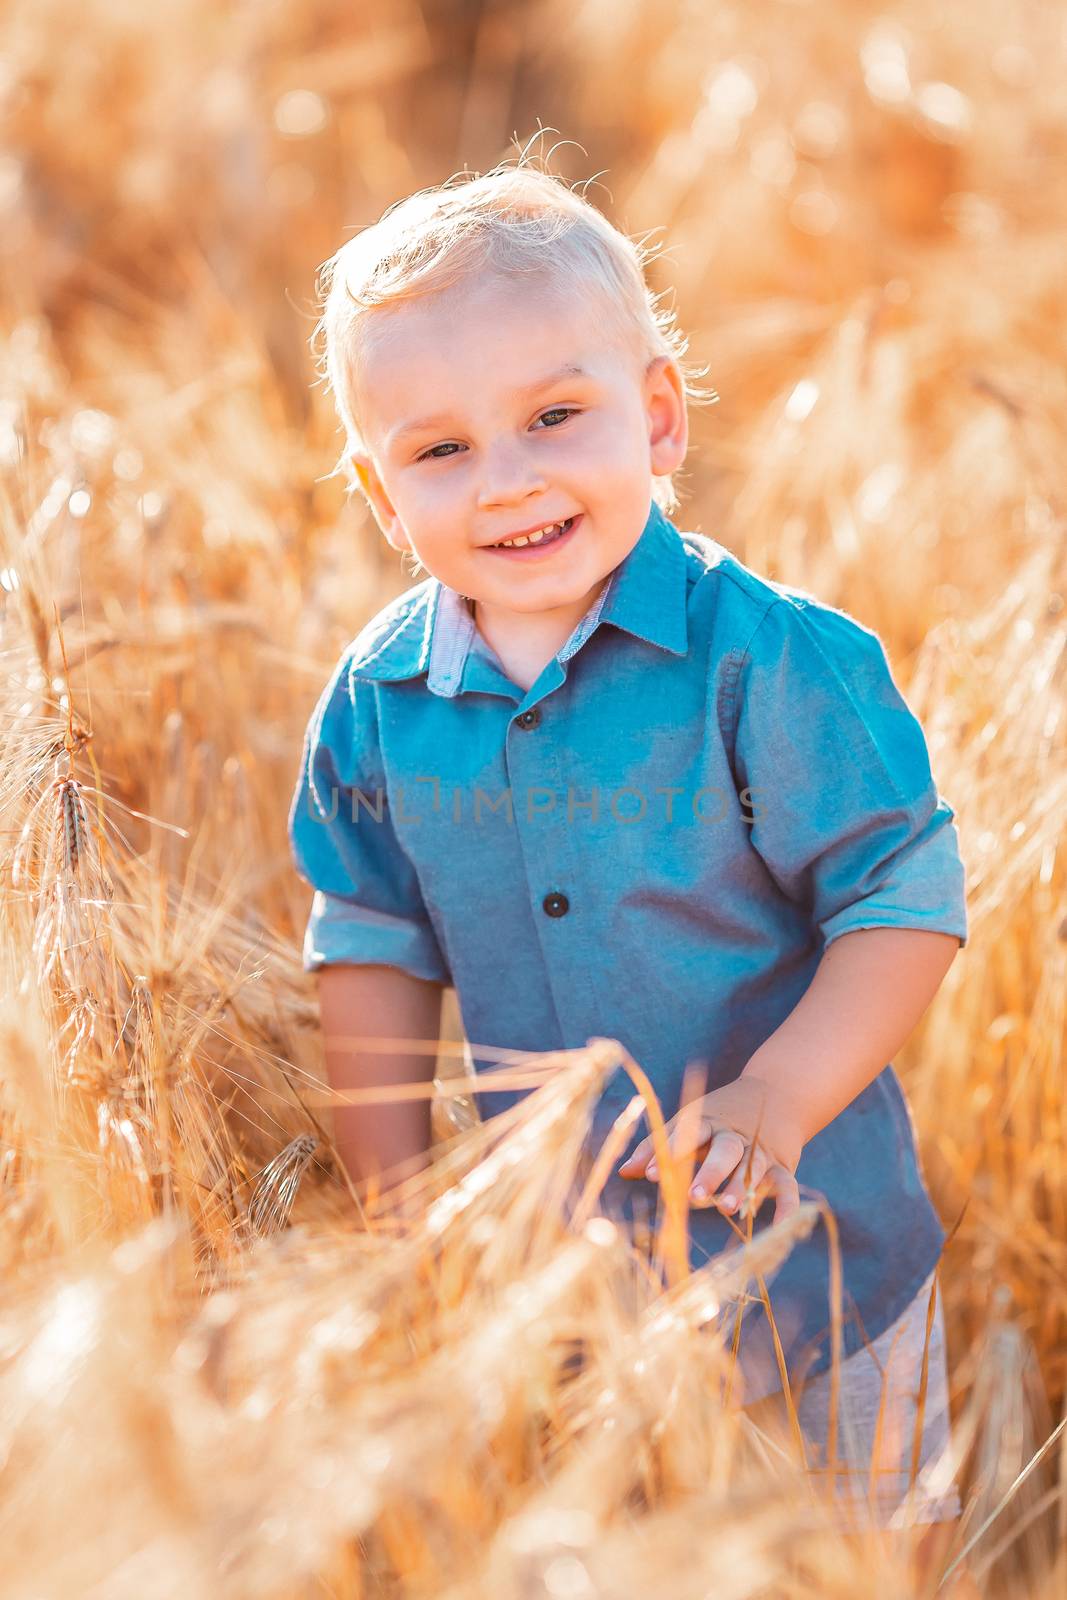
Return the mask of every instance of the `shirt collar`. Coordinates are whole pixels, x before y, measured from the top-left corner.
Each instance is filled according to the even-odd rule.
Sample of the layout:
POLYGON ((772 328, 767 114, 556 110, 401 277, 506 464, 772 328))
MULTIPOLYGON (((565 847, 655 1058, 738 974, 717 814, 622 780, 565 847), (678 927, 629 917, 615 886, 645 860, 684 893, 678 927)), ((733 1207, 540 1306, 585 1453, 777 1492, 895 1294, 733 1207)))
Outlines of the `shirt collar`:
MULTIPOLYGON (((681 536, 657 505, 653 504, 639 540, 615 570, 599 596, 556 656, 561 663, 571 658, 601 624, 608 622, 638 638, 680 656, 688 649, 687 610, 687 559, 681 536)), ((376 628, 365 649, 354 654, 350 669, 361 677, 392 680, 427 674, 427 688, 447 698, 460 692, 465 667, 476 637, 475 622, 462 595, 433 577, 405 595, 392 611, 393 628, 376 628)))

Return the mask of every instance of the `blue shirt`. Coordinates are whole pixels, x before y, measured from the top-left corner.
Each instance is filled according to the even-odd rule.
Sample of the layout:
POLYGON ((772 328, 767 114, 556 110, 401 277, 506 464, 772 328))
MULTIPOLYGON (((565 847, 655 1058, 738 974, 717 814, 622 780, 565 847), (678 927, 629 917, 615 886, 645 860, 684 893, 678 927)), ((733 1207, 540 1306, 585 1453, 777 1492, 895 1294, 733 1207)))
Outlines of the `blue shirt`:
MULTIPOLYGON (((564 645, 526 691, 514 683, 478 632, 463 597, 431 576, 387 605, 345 649, 311 716, 288 824, 295 864, 315 890, 303 951, 307 970, 332 962, 384 963, 454 987, 475 1070, 498 1064, 481 1046, 536 1052, 578 1047, 594 1036, 618 1038, 649 1075, 667 1118, 677 1113, 686 1062, 707 1061, 709 1089, 733 1080, 806 992, 827 944, 847 931, 880 926, 936 930, 967 940, 964 879, 952 809, 937 792, 921 727, 898 691, 877 633, 807 593, 759 576, 708 536, 679 532, 654 505, 639 540, 564 645)), ((804 1151, 796 1177, 828 1199, 839 1225, 846 1298, 845 1354, 883 1332, 905 1308, 936 1262, 944 1237, 919 1173, 910 1118, 891 1063, 804 1151)), ((822 1371, 828 1360, 829 1291, 827 1237, 822 1225, 781 1267, 770 1294, 788 1360, 822 1371)), ((659 1186, 613 1173, 601 1202, 625 1226, 654 1208, 659 1186)), ((690 1265, 698 1267, 734 1237, 714 1208, 690 1212, 690 1265)), ((635 1091, 621 1066, 605 1084, 590 1135, 596 1142, 635 1091)), ((742 1342, 754 1373, 766 1355, 766 1329, 747 1314, 742 1342)), ((483 1117, 500 1112, 529 1090, 477 1096, 483 1117)))

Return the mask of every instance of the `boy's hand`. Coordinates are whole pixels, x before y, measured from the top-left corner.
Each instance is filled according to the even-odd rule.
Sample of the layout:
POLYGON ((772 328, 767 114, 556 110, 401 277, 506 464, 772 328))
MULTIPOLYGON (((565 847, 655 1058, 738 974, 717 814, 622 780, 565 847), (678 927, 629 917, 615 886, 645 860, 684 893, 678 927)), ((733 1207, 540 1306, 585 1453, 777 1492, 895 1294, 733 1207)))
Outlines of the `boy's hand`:
MULTIPOLYGON (((775 1221, 786 1217, 799 1207, 799 1189, 794 1175, 804 1143, 802 1109, 779 1088, 757 1078, 742 1076, 734 1082, 700 1098, 693 1107, 683 1108, 689 1131, 683 1129, 683 1111, 665 1124, 671 1152, 676 1159, 694 1149, 704 1156, 693 1175, 689 1199, 693 1207, 715 1204, 728 1214, 740 1208, 743 1197, 776 1195, 775 1221), (725 1183, 725 1190, 719 1199, 714 1193, 725 1183)), ((657 1181, 659 1175, 653 1153, 653 1141, 649 1135, 618 1169, 620 1175, 657 1181)))

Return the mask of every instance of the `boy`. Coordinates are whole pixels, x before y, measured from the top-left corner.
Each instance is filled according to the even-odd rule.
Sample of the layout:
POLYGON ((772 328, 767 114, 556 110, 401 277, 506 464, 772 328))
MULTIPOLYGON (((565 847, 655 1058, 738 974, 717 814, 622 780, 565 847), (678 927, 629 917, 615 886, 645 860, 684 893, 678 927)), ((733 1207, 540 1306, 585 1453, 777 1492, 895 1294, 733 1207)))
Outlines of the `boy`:
MULTIPOLYGON (((709 537, 678 533, 664 513, 687 446, 685 342, 646 288, 640 252, 595 209, 552 177, 522 165, 409 198, 344 246, 324 269, 326 370, 346 433, 345 458, 390 546, 415 557, 430 576, 383 609, 345 650, 312 715, 290 816, 291 848, 314 893, 303 962, 318 973, 328 1072, 335 1088, 432 1076, 433 1054, 344 1051, 331 1038, 437 1039, 443 986, 454 985, 475 1067, 494 1065, 483 1046, 540 1052, 616 1036, 648 1073, 669 1119, 677 1112, 686 1063, 699 1058, 709 1071, 688 1225, 693 1267, 727 1247, 749 1177, 782 1217, 797 1205, 798 1184, 825 1196, 837 1220, 846 1297, 841 1442, 865 1492, 885 1361, 890 1354, 893 1459, 876 1462, 883 1521, 906 1492, 928 1293, 944 1237, 919 1173, 909 1115, 890 1061, 923 1014, 968 932, 953 810, 936 792, 922 731, 895 687, 879 637, 844 613, 752 572, 709 537)), ((791 1372, 808 1371, 801 1416, 816 1460, 826 1435, 830 1255, 822 1228, 780 1268, 771 1299, 791 1372)), ((428 1101, 338 1111, 337 1142, 354 1177, 423 1161, 431 1139, 428 1101)), ((659 1178, 645 1137, 608 1182, 604 1205, 628 1222, 659 1178)), ((765 1318, 754 1313, 742 1339, 747 1402, 778 1384, 765 1318)), ((924 1463, 948 1436, 940 1319, 936 1320, 925 1406, 924 1463)), ((594 1145, 634 1091, 620 1068, 595 1108, 594 1145)), ((515 1093, 479 1096, 483 1116, 515 1103, 515 1093)), ((924 1511, 930 1521, 955 1514, 952 1497, 924 1511)))

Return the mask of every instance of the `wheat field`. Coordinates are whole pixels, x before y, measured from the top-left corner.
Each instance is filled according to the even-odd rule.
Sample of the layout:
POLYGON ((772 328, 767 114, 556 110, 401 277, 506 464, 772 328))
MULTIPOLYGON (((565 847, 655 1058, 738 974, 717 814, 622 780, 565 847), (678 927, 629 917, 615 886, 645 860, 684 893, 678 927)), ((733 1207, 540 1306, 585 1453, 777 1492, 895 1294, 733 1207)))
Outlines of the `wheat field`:
POLYGON ((384 8, 310 0, 217 7, 206 0, 9 0, 0 15, 0 634, 3 656, 0 792, 0 1517, 3 1596, 136 1600, 593 1597, 921 1596, 949 1590, 960 1557, 984 1595, 1054 1597, 1067 1585, 1067 1077, 1067 718, 1067 273, 1067 20, 1058 6, 783 0, 702 8, 674 0, 391 0, 384 8), (952 1236, 941 1265, 964 1520, 936 1570, 920 1567, 917 1529, 843 1535, 810 1488, 790 1441, 765 1435, 728 1398, 730 1356, 705 1325, 790 1247, 790 1229, 773 1231, 728 1273, 686 1276, 674 1201, 649 1241, 665 1277, 597 1210, 595 1170, 570 1228, 558 1220, 597 1085, 618 1059, 610 1042, 526 1065, 539 1093, 486 1125, 472 1115, 454 1003, 437 1059, 434 1162, 402 1207, 348 1188, 333 1157, 314 990, 298 959, 309 894, 289 862, 284 827, 306 717, 341 647, 410 577, 332 474, 340 439, 309 354, 316 268, 346 235, 410 189, 510 156, 540 130, 544 157, 628 230, 662 246, 653 267, 720 399, 696 411, 677 524, 712 535, 766 576, 808 588, 880 632, 956 815, 968 879, 969 943, 897 1063, 912 1100, 928 1183, 952 1236), (563 1358, 579 1333, 591 1356, 577 1379, 563 1358))

